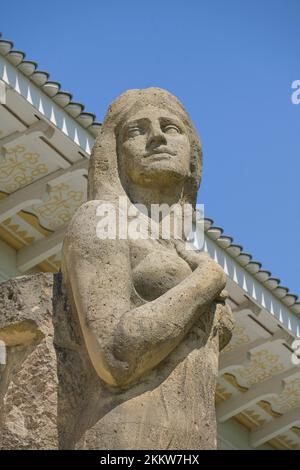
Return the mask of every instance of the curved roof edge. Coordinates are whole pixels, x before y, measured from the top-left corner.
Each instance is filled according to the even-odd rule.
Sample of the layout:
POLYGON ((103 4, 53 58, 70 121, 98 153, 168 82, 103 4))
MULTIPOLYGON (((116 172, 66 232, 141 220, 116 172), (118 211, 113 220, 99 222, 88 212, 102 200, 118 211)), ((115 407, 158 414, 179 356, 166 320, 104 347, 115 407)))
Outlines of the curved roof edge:
POLYGON ((204 220, 204 229, 207 234, 213 241, 227 252, 233 258, 247 271, 251 274, 276 297, 295 314, 300 315, 300 303, 297 295, 289 292, 289 288, 282 285, 280 279, 273 277, 270 271, 263 269, 261 269, 263 264, 258 261, 253 261, 251 254, 243 251, 243 247, 233 243, 233 238, 223 234, 223 229, 214 225, 214 220, 206 218, 204 220))
POLYGON ((61 83, 49 80, 49 73, 44 71, 38 70, 38 66, 36 62, 25 60, 26 54, 22 51, 12 49, 14 48, 14 43, 8 40, 2 39, 2 34, 0 31, 0 54, 2 55, 24 75, 49 96, 57 104, 62 108, 83 127, 90 132, 95 138, 102 123, 97 122, 95 114, 84 111, 84 105, 80 103, 72 101, 72 94, 68 92, 61 90, 61 83))

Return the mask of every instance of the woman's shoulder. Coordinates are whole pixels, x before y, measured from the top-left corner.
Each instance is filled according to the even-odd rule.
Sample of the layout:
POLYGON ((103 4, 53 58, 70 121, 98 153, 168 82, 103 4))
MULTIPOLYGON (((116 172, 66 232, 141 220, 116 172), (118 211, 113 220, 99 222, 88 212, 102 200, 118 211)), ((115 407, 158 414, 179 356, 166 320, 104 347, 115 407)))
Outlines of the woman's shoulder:
POLYGON ((115 242, 115 237, 111 237, 107 236, 99 237, 99 230, 105 231, 106 229, 105 224, 114 234, 115 232, 113 224, 116 224, 118 207, 116 201, 98 200, 89 200, 79 207, 68 225, 65 236, 64 244, 69 242, 73 243, 76 239, 78 243, 83 243, 84 245, 98 243, 99 238, 103 238, 102 242, 108 244, 110 239, 115 242))
POLYGON ((81 205, 79 206, 74 215, 72 221, 73 219, 77 219, 80 217, 97 215, 105 210, 110 210, 108 209, 116 210, 118 207, 116 202, 102 199, 104 200, 97 199, 99 200, 91 200, 87 201, 81 205))
POLYGON ((70 225, 79 224, 84 223, 90 225, 91 221, 95 222, 95 218, 98 218, 106 214, 115 213, 117 209, 117 205, 114 201, 98 200, 89 200, 84 203, 80 206, 79 206, 71 220, 70 225))

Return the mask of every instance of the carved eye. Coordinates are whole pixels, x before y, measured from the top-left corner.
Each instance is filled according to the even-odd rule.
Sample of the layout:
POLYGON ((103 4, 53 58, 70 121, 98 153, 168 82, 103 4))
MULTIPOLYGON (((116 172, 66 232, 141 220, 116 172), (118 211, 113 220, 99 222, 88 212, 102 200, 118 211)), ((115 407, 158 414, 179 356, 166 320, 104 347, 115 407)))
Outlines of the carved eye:
POLYGON ((181 132, 178 126, 177 126, 173 124, 169 124, 163 127, 163 131, 164 133, 172 135, 173 134, 180 134, 181 132))
POLYGON ((129 128, 126 133, 126 135, 128 138, 132 138, 137 136, 141 134, 143 134, 143 129, 141 127, 137 126, 131 128, 129 128))

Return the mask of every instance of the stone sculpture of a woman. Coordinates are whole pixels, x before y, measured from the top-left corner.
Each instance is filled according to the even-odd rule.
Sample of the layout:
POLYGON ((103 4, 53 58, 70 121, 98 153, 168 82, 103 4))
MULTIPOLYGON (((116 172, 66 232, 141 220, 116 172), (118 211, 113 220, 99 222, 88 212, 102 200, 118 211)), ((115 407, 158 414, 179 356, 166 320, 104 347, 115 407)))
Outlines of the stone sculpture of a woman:
MULTIPOLYGON (((179 101, 167 91, 155 87, 143 90, 130 90, 117 99, 110 107, 93 149, 88 178, 88 201, 79 208, 68 228, 63 247, 62 292, 66 299, 63 308, 68 310, 78 336, 77 341, 85 358, 84 366, 78 367, 87 378, 73 377, 62 386, 61 397, 62 418, 61 431, 61 447, 68 448, 108 449, 214 449, 216 445, 216 432, 214 399, 217 374, 219 349, 229 341, 232 324, 230 308, 224 302, 225 273, 207 254, 186 250, 184 240, 172 239, 102 239, 97 236, 98 208, 101 203, 109 203, 117 208, 120 196, 125 196, 131 206, 141 203, 148 207, 153 203, 180 204, 189 203, 195 206, 202 166, 200 142, 189 117, 179 101), (81 384, 76 403, 67 398, 75 381, 81 384), (67 415, 71 409, 72 419, 67 415)), ((61 356, 61 378, 66 372, 66 366, 61 356)), ((70 368, 76 369, 75 360, 68 359, 70 368)), ((57 332, 57 344, 65 342, 57 332)), ((65 351, 73 348, 60 344, 65 351)))

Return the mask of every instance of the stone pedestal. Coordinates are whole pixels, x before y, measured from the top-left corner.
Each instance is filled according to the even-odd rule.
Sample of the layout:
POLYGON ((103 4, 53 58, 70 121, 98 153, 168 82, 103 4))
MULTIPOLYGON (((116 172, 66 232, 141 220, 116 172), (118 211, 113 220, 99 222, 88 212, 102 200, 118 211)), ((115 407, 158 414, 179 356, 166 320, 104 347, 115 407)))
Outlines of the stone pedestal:
POLYGON ((125 390, 109 388, 96 374, 87 354, 81 334, 62 289, 61 275, 37 274, 10 280, 0 285, 0 338, 6 345, 7 364, 1 365, 0 386, 0 449, 184 449, 211 449, 216 447, 216 430, 214 396, 218 364, 218 343, 215 330, 210 319, 214 318, 213 311, 203 318, 202 327, 194 328, 184 342, 156 368, 136 384, 125 390))
POLYGON ((0 449, 58 449, 57 404, 58 380, 57 375, 57 359, 53 341, 54 333, 52 310, 53 274, 39 274, 38 275, 19 277, 0 285, 0 338, 6 345, 6 365, 1 364, 0 379, 0 449))

